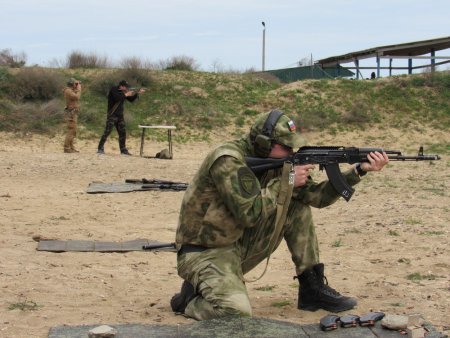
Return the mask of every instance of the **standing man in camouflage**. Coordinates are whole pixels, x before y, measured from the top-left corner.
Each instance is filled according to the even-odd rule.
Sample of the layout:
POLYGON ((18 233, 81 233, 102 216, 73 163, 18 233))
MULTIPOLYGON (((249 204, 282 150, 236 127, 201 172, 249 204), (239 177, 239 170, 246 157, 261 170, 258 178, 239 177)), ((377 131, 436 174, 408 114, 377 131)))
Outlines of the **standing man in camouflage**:
MULTIPOLYGON (((290 251, 300 285, 299 290, 298 309, 313 311, 321 308, 331 312, 338 312, 354 308, 357 300, 342 295, 325 283, 324 266, 319 259, 319 249, 310 207, 322 208, 334 203, 340 196, 327 180, 316 184, 308 174, 315 166, 309 165, 294 166, 286 162, 283 169, 269 171, 256 177, 244 161, 246 156, 283 158, 293 154, 293 150, 305 145, 305 141, 296 131, 294 122, 280 111, 275 110, 258 117, 247 136, 239 140, 224 143, 209 153, 187 189, 182 203, 176 236, 178 273, 184 280, 181 291, 173 296, 170 302, 173 311, 201 321, 230 315, 251 316, 252 311, 246 288, 244 275, 270 256, 284 238, 290 251)), ((386 154, 375 152, 368 155, 369 163, 360 163, 343 174, 350 185, 355 185, 367 171, 380 171, 389 161, 386 154)))
POLYGON ((132 102, 139 98, 139 94, 145 92, 144 88, 137 91, 130 91, 128 82, 124 80, 121 80, 118 85, 111 88, 108 94, 108 106, 106 126, 99 143, 97 153, 100 154, 104 154, 104 144, 115 126, 119 136, 119 147, 122 155, 131 155, 126 147, 126 130, 124 116, 124 104, 125 100, 132 102))
POLYGON ((77 79, 71 78, 67 83, 67 87, 64 88, 63 92, 66 105, 64 112, 64 119, 66 123, 67 127, 67 131, 64 144, 64 153, 78 153, 79 151, 74 148, 74 140, 76 136, 77 130, 77 123, 80 107, 81 87, 81 83, 77 79))

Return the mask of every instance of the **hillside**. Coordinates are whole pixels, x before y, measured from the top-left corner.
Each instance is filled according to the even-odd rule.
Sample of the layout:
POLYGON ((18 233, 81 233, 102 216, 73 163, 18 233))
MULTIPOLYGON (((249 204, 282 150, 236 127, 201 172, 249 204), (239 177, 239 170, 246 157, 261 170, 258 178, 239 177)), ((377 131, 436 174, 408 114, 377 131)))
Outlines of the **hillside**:
POLYGON ((79 69, 75 70, 26 68, 17 70, 0 69, 0 131, 15 131, 46 134, 60 133, 63 105, 61 90, 70 75, 82 80, 83 89, 79 139, 97 137, 103 131, 106 107, 106 94, 110 86, 125 78, 133 85, 148 88, 137 103, 126 105, 126 116, 128 132, 136 136, 138 132, 137 124, 175 124, 177 128, 176 139, 180 142, 192 140, 208 140, 211 133, 219 132, 224 129, 237 135, 246 130, 256 114, 277 108, 291 115, 304 130, 333 132, 366 128, 374 124, 396 128, 423 128, 448 129, 450 125, 450 72, 381 78, 376 80, 313 80, 284 84, 264 74, 231 74, 178 71, 155 71, 131 69, 79 69))

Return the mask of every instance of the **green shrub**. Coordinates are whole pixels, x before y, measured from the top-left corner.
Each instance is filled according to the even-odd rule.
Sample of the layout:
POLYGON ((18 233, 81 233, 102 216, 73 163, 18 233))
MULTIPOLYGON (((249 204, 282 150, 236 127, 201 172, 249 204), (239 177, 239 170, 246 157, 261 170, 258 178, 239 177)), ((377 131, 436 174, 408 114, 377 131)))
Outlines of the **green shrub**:
POLYGON ((121 69, 111 73, 106 74, 102 73, 95 77, 90 85, 90 89, 95 93, 101 96, 107 96, 108 93, 111 87, 117 85, 120 81, 124 79, 129 82, 132 87, 144 87, 149 88, 153 86, 155 82, 149 70, 146 70, 134 68, 128 68, 126 69, 121 69))
POLYGON ((24 52, 16 54, 15 54, 9 49, 2 49, 4 50, 0 50, 0 66, 6 66, 12 68, 18 68, 23 67, 26 63, 26 55, 24 52))
POLYGON ((108 73, 109 74, 101 74, 95 77, 92 81, 89 87, 92 92, 100 96, 105 97, 107 96, 109 91, 112 86, 117 85, 120 80, 121 80, 116 74, 112 74, 108 73))
POLYGON ((72 69, 77 68, 107 68, 109 63, 107 57, 101 57, 93 53, 87 54, 77 51, 72 51, 67 57, 67 67, 72 69))
POLYGON ((192 71, 196 70, 200 67, 199 66, 193 58, 187 56, 181 55, 183 56, 179 56, 171 57, 173 58, 167 60, 164 69, 167 70, 175 70, 188 71, 192 71))
POLYGON ((29 102, 16 104, 5 101, 0 104, 0 109, 4 114, 0 114, 0 130, 5 131, 20 132, 24 133, 31 132, 52 134, 56 129, 55 127, 63 121, 63 102, 58 99, 54 99, 45 103, 33 102, 29 102))
POLYGON ((62 74, 54 70, 51 70, 38 67, 34 67, 30 68, 23 68, 18 71, 17 74, 11 77, 7 89, 10 97, 17 100, 50 100, 60 96, 64 87, 64 78, 62 74))
POLYGON ((2 91, 6 89, 9 85, 9 84, 11 77, 10 72, 9 74, 8 68, 0 66, 0 91, 2 91))

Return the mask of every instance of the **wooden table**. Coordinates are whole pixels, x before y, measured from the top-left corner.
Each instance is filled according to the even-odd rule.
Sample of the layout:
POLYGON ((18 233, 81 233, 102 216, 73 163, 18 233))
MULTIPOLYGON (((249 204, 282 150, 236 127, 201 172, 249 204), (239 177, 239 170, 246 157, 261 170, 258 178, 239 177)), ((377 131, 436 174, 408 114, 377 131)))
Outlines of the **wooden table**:
POLYGON ((140 155, 142 158, 143 154, 144 143, 145 137, 145 133, 146 129, 166 129, 167 131, 169 147, 169 152, 171 156, 173 155, 172 148, 172 136, 171 134, 172 130, 176 129, 176 126, 158 125, 149 125, 151 126, 144 125, 140 125, 137 127, 142 128, 141 140, 140 151, 140 155))

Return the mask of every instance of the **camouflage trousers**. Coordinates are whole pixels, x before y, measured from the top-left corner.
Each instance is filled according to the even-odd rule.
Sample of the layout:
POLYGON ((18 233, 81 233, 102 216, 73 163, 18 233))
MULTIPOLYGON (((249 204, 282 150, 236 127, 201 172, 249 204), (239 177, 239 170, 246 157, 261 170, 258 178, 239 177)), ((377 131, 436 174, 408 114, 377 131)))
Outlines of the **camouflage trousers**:
POLYGON ((76 136, 77 132, 77 126, 78 114, 79 110, 77 109, 65 109, 64 114, 64 119, 66 123, 67 127, 66 138, 65 136, 64 146, 64 150, 66 151, 70 151, 75 149, 74 146, 74 140, 76 136))
MULTIPOLYGON (((200 320, 212 319, 230 315, 251 316, 252 311, 243 275, 250 271, 269 256, 268 246, 274 227, 275 217, 253 227, 246 229, 241 239, 232 245, 225 247, 208 249, 204 251, 178 254, 178 274, 193 285, 197 294, 186 307, 185 314, 190 317, 200 320)), ((274 250, 278 247, 284 237, 291 252, 296 252, 292 255, 295 265, 297 275, 319 262, 319 255, 318 244, 310 208, 297 201, 292 200, 289 206, 287 219, 283 227, 283 231, 277 241, 274 250)))
POLYGON ((114 127, 116 128, 119 138, 119 147, 121 151, 126 149, 126 132, 125 123, 123 115, 119 116, 112 115, 108 117, 106 122, 106 126, 103 134, 98 145, 98 149, 104 149, 104 145, 108 137, 111 133, 114 127))

